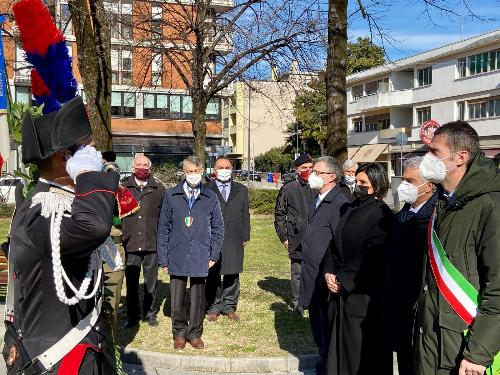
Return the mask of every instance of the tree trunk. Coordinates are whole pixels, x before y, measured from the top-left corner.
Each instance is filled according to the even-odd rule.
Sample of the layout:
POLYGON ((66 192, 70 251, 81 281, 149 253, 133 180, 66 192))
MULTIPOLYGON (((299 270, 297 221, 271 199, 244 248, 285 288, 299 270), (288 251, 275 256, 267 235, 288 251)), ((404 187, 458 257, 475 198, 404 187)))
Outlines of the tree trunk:
POLYGON ((110 150, 112 146, 111 121, 110 110, 111 102, 110 35, 108 22, 104 10, 102 0, 69 0, 72 21, 74 27, 78 53, 78 67, 82 78, 94 140, 98 149, 105 150, 110 150))
POLYGON ((192 83, 191 94, 193 106, 192 123, 192 129, 194 137, 194 142, 193 153, 201 162, 204 167, 205 164, 206 126, 205 117, 208 101, 204 91, 205 71, 205 66, 207 62, 204 55, 204 43, 206 36, 206 26, 207 8, 204 1, 196 0, 194 4, 194 11, 196 15, 196 19, 193 30, 195 37, 195 47, 193 51, 193 58, 191 64, 192 83))
POLYGON ((201 160, 203 167, 205 164, 205 156, 206 134, 206 125, 205 116, 207 105, 207 101, 205 98, 203 91, 200 90, 194 94, 192 98, 193 102, 192 127, 194 136, 194 143, 193 154, 201 160))
POLYGON ((323 140, 322 140, 318 142, 320 149, 321 156, 323 156, 327 155, 327 146, 325 141, 323 140))
POLYGON ((347 39, 347 0, 329 0, 328 27, 328 45, 327 58, 326 81, 327 111, 327 150, 328 154, 336 158, 341 164, 347 159, 347 118, 346 113, 347 109, 346 86, 347 39))
POLYGON ((55 24, 58 25, 57 19, 56 16, 56 1, 54 0, 45 0, 44 3, 49 11, 50 14, 55 24))

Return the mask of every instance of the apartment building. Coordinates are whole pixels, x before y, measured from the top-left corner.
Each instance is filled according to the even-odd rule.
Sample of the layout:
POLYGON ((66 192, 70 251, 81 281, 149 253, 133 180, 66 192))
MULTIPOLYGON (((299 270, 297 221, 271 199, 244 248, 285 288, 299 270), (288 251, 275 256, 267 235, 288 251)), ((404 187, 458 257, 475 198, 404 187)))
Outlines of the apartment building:
MULTIPOLYGON (((181 13, 176 7, 190 7, 191 1, 183 1, 181 6, 176 0, 104 0, 105 11, 110 16, 112 85, 112 96, 111 101, 113 148, 118 155, 117 162, 124 171, 130 170, 130 162, 135 152, 144 152, 155 162, 169 161, 176 163, 192 152, 194 138, 191 125, 192 103, 188 88, 166 56, 169 51, 175 51, 176 46, 171 41, 176 30, 168 26, 173 13, 181 13)), ((24 54, 22 48, 14 43, 13 39, 4 34, 3 39, 6 52, 6 59, 9 83, 14 101, 20 102, 30 102, 32 98, 30 87, 29 68, 24 60, 24 54)), ((83 96, 83 88, 77 66, 77 48, 67 0, 57 0, 56 21, 59 28, 65 33, 69 51, 73 58, 74 71, 83 96)), ((210 99, 206 113, 207 129, 207 153, 220 146, 223 138, 221 120, 221 97, 210 99)), ((234 6, 234 0, 211 0, 211 15, 234 6)), ((231 51, 231 41, 227 38, 216 46, 214 53, 225 55, 231 51)), ((205 43, 211 43, 216 31, 209 37, 205 43)), ((211 65, 215 65, 215 56, 211 65)))
POLYGON ((317 77, 317 73, 300 72, 296 61, 291 64, 289 71, 279 77, 273 68, 270 80, 249 80, 245 82, 234 82, 233 87, 233 94, 223 101, 222 118, 223 125, 224 145, 231 151, 226 155, 233 160, 235 169, 253 169, 253 163, 254 157, 263 153, 274 147, 279 147, 285 145, 288 126, 296 122, 293 109, 293 105, 296 95, 300 92, 307 89, 309 82, 317 77))
POLYGON ((425 148, 419 137, 419 129, 421 124, 431 118, 441 124, 459 119, 467 121, 475 128, 479 135, 481 147, 487 156, 492 157, 500 152, 500 29, 484 34, 421 53, 417 55, 352 75, 347 78, 348 103, 347 108, 349 157, 359 162, 379 161, 385 164, 391 174, 400 174, 401 154, 403 159, 411 155, 425 153, 425 148), (402 148, 395 143, 395 137, 402 132, 407 135, 408 141, 402 148))

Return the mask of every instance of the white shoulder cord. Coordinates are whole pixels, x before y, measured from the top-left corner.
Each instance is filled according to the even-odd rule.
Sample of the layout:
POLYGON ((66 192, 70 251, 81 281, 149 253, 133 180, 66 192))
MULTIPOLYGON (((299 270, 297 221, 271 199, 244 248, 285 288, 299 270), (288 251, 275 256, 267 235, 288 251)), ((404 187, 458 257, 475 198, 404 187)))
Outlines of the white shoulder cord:
POLYGON ((90 299, 95 295, 99 287, 102 274, 102 268, 98 264, 97 250, 93 252, 90 257, 87 271, 78 291, 75 286, 72 284, 63 268, 60 257, 60 228, 63 216, 61 212, 53 212, 51 216, 51 235, 52 251, 53 273, 55 286, 57 295, 60 301, 68 305, 74 305, 83 299, 90 299), (96 282, 91 293, 87 295, 85 294, 89 288, 93 273, 96 267, 98 268, 96 282), (63 278, 65 282, 75 294, 71 299, 67 297, 64 289, 63 278))
POLYGON ((41 204, 42 208, 41 215, 47 218, 50 217, 50 236, 52 249, 53 274, 56 293, 60 301, 68 305, 74 305, 83 299, 90 299, 96 294, 99 288, 102 275, 102 263, 99 252, 114 271, 123 267, 123 261, 113 242, 109 236, 104 243, 90 255, 87 272, 78 290, 69 279, 62 265, 60 257, 60 229, 64 212, 70 210, 73 199, 67 196, 49 192, 42 192, 35 195, 32 200, 31 208, 37 204, 41 204), (91 293, 86 294, 90 285, 94 271, 97 267, 97 275, 95 284, 91 293), (72 298, 68 298, 65 292, 64 287, 63 280, 73 292, 75 294, 72 298), (114 259, 111 258, 110 253, 114 253, 114 259))

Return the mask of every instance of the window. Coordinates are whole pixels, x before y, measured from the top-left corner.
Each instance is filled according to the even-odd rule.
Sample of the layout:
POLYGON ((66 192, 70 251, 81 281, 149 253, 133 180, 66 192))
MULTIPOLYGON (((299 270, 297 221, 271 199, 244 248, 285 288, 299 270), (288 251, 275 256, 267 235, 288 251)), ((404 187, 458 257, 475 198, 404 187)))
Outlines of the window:
POLYGON ((468 115, 469 119, 476 119, 483 118, 487 117, 487 103, 488 102, 484 101, 483 102, 469 103, 468 106, 468 115))
POLYGON ((460 58, 462 59, 458 59, 457 66, 458 73, 458 77, 462 78, 467 76, 466 75, 467 69, 466 58, 460 58))
POLYGON ((373 81, 375 82, 370 82, 366 84, 365 88, 366 92, 366 95, 372 95, 377 93, 378 85, 378 81, 373 81))
POLYGON ((486 53, 482 53, 474 55, 469 57, 469 73, 470 75, 474 75, 487 72, 488 70, 488 60, 489 52, 484 52, 486 53))
POLYGON ((133 38, 132 27, 132 0, 109 0, 104 2, 104 7, 107 14, 109 14, 110 28, 110 32, 111 38, 118 39, 124 39, 129 40, 133 38))
POLYGON ((28 79, 30 78, 31 65, 26 62, 25 58, 25 54, 22 48, 18 46, 16 46, 16 57, 15 70, 16 68, 15 75, 16 77, 20 77, 28 79))
POLYGON ((417 79, 418 87, 427 86, 432 84, 432 66, 430 66, 425 68, 417 70, 417 79))
POLYGON ((424 107, 426 108, 421 108, 417 109, 417 119, 418 125, 420 125, 427 121, 431 119, 431 107, 424 107))
POLYGON ((191 119, 192 117, 192 98, 189 96, 183 96, 182 99, 182 118, 185 119, 191 119))
POLYGON ((354 101, 356 101, 356 99, 363 96, 363 85, 359 85, 357 86, 353 86, 351 92, 353 102, 354 101))
POLYGON ((151 30, 153 38, 162 38, 163 36, 162 9, 161 3, 153 2, 152 5, 152 9, 151 30))
POLYGON ((62 2, 60 4, 60 9, 59 28, 64 34, 68 35, 72 35, 73 31, 71 19, 71 15, 68 3, 62 2))
POLYGON ((135 113, 136 99, 135 93, 121 92, 112 92, 111 105, 111 115, 114 116, 131 117, 135 117, 135 113))
POLYGON ((373 131, 377 131, 378 129, 378 123, 367 123, 369 124, 365 124, 365 131, 368 132, 373 131))
POLYGON ((112 82, 111 83, 116 84, 128 85, 132 84, 132 51, 126 49, 112 48, 111 51, 112 82))
POLYGON ((144 107, 143 111, 144 117, 149 118, 167 118, 168 114, 168 94, 144 94, 144 107))
POLYGON ((180 118, 181 112, 181 96, 177 95, 170 95, 169 98, 169 117, 172 118, 180 118))
POLYGON ((152 85, 155 86, 161 86, 162 84, 162 71, 163 73, 162 64, 162 56, 159 52, 158 54, 153 55, 152 62, 152 85))
POLYGON ((457 114, 458 120, 465 120, 465 102, 457 102, 457 114))
POLYGON ((388 92, 389 90, 389 78, 384 78, 386 79, 379 80, 378 83, 378 92, 388 92))
POLYGON ((206 119, 209 120, 219 119, 220 117, 220 99, 218 98, 211 98, 207 106, 206 113, 206 119))
POLYGON ((29 87, 25 87, 19 86, 18 88, 17 86, 15 90, 16 94, 16 98, 15 103, 20 103, 31 104, 32 102, 31 92, 29 87))
POLYGON ((391 128, 390 127, 390 118, 387 118, 379 120, 378 126, 378 130, 387 129, 391 128))
POLYGON ((494 100, 489 100, 488 105, 489 106, 488 113, 488 117, 495 117, 500 116, 500 99, 492 99, 494 100))
POLYGON ((354 132, 359 133, 363 131, 362 120, 361 118, 356 118, 358 119, 353 119, 353 124, 354 132))

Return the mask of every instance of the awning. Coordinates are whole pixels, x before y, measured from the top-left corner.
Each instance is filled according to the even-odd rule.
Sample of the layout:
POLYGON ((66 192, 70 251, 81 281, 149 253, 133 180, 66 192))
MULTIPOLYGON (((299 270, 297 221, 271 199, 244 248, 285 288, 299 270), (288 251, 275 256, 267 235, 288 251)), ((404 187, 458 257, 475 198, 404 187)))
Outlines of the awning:
POLYGON ((500 149, 496 148, 494 149, 484 149, 482 150, 484 153, 486 157, 491 158, 496 157, 494 156, 500 153, 500 149))
POLYGON ((357 153, 360 148, 361 147, 348 147, 348 159, 352 159, 356 153, 357 153))
POLYGON ((387 148, 388 144, 375 144, 369 145, 362 146, 352 159, 357 162, 371 162, 375 161, 382 152, 387 148))

